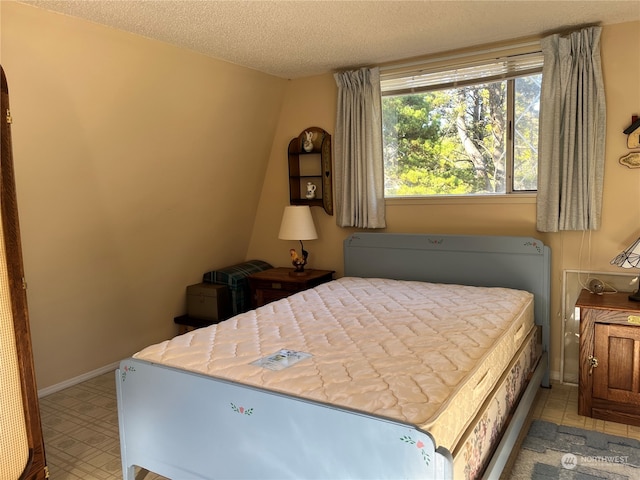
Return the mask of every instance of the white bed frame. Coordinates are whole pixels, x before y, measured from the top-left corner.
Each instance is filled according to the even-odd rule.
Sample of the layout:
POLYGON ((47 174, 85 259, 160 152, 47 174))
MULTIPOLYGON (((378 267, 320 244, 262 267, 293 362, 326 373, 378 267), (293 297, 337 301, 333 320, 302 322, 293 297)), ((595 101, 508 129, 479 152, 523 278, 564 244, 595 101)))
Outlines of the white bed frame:
MULTIPOLYGON (((124 480, 134 480, 136 466, 176 480, 199 479, 398 479, 452 479, 452 455, 445 449, 437 448, 431 436, 410 425, 327 405, 130 358, 122 361, 116 375, 122 462, 124 480)), ((485 478, 496 478, 503 469, 541 384, 548 387, 550 251, 537 239, 521 237, 508 237, 359 233, 348 237, 344 243, 345 276, 376 277, 516 288, 534 292, 536 323, 542 327, 543 357, 520 401, 485 474, 485 478)))

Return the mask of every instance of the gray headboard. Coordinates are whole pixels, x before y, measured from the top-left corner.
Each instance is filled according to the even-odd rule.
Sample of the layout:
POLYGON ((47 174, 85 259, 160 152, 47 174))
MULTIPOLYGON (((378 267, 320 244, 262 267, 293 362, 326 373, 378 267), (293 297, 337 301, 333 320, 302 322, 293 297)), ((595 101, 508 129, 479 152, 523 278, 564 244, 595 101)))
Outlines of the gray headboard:
MULTIPOLYGON (((344 240, 344 260, 345 276, 376 277, 479 286, 507 287, 529 291, 534 294, 534 311, 536 323, 542 326, 543 349, 549 353, 550 337, 550 249, 539 240, 528 237, 377 233, 356 233, 344 240)), ((543 382, 546 387, 549 382, 548 373, 543 382)))

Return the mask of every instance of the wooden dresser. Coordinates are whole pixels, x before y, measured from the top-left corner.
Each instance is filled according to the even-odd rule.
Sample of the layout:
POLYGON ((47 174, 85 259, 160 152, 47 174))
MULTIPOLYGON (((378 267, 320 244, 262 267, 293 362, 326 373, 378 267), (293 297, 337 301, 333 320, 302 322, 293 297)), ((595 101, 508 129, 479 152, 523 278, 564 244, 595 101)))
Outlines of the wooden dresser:
POLYGON ((578 414, 586 416, 621 423, 640 426, 640 302, 629 301, 627 293, 618 293, 598 295, 583 289, 575 306, 580 308, 579 401, 578 414))

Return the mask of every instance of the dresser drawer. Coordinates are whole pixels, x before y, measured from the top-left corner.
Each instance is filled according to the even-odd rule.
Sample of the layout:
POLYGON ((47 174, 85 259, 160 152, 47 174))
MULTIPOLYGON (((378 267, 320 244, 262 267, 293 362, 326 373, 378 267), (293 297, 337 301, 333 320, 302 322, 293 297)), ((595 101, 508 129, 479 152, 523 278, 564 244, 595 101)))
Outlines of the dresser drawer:
POLYGON ((605 309, 587 309, 585 312, 585 316, 591 316, 594 323, 603 323, 636 326, 640 326, 640 311, 607 310, 605 309))

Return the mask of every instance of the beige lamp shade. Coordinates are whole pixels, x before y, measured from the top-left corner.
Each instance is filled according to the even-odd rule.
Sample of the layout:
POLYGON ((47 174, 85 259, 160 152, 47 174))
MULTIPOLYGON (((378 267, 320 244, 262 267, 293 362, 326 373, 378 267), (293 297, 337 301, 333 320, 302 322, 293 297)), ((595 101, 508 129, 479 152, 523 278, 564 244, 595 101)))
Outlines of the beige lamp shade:
POLYGON ((285 207, 278 238, 284 240, 312 240, 318 238, 316 230, 311 213, 310 206, 289 206, 285 207))

